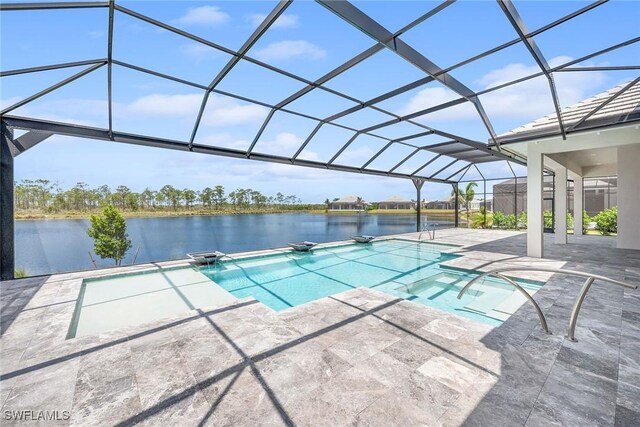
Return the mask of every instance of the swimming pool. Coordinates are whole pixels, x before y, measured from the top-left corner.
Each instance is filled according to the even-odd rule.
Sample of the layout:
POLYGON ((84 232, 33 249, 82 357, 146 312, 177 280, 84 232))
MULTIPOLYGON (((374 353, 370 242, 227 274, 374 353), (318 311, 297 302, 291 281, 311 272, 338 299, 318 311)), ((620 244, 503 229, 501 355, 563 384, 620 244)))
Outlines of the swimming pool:
MULTIPOLYGON (((446 246, 405 240, 391 239, 360 245, 348 245, 318 249, 308 253, 285 252, 275 255, 246 259, 224 261, 214 266, 202 268, 201 272, 237 298, 252 297, 275 310, 282 310, 358 287, 372 288, 406 299, 497 326, 512 314, 525 300, 512 286, 497 279, 488 279, 474 287, 458 301, 457 294, 467 282, 477 275, 473 272, 447 267, 440 264, 461 256, 444 252, 446 246)), ((517 281, 532 295, 541 287, 542 283, 517 281)))
MULTIPOLYGON (((67 338, 92 334, 169 317, 194 309, 228 304, 240 298, 252 297, 276 311, 280 311, 321 298, 359 287, 366 287, 492 325, 498 325, 508 318, 526 300, 513 287, 497 279, 487 279, 476 285, 458 301, 457 294, 476 273, 445 266, 446 262, 461 256, 444 252, 449 247, 436 244, 397 239, 388 239, 365 244, 351 244, 319 248, 307 253, 298 253, 285 250, 271 255, 236 258, 230 257, 214 266, 198 268, 192 266, 154 269, 84 280, 67 338)), ((532 295, 540 288, 543 283, 517 280, 532 295)))
POLYGON ((210 279, 191 267, 152 269, 140 272, 119 274, 83 280, 73 318, 66 338, 95 334, 127 326, 140 324, 176 315, 198 308, 229 304, 238 301, 234 296, 212 283, 210 279))

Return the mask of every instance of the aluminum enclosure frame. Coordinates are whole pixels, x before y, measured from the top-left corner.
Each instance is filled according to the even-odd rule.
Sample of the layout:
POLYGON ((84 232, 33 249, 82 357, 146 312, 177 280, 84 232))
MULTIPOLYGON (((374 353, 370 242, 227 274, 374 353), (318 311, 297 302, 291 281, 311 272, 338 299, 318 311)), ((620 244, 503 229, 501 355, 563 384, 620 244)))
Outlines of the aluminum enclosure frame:
MULTIPOLYGON (((272 108, 244 157, 268 161, 272 157, 267 153, 254 154, 253 149, 276 110, 303 116, 318 121, 317 126, 289 160, 291 164, 303 164, 297 158, 321 127, 328 124, 355 132, 323 166, 328 169, 353 170, 367 174, 369 165, 394 144, 408 145, 418 149, 414 154, 425 151, 453 158, 449 165, 457 163, 454 159, 472 163, 506 159, 523 165, 524 159, 508 152, 500 153, 500 141, 496 140, 492 125, 481 104, 478 96, 543 75, 549 77, 555 106, 559 108, 553 86, 552 73, 561 71, 585 59, 584 57, 551 69, 531 38, 600 6, 607 0, 596 1, 534 31, 528 32, 514 5, 508 0, 496 0, 516 30, 519 37, 445 69, 439 67, 399 38, 403 33, 427 20, 453 4, 455 0, 444 1, 393 34, 373 19, 347 1, 317 2, 374 39, 375 44, 317 80, 312 82, 250 57, 248 52, 293 1, 281 0, 237 52, 121 6, 114 0, 104 2, 0 3, 0 11, 79 8, 108 8, 108 57, 104 60, 86 61, 37 67, 19 70, 2 71, 0 75, 5 76, 88 64, 92 66, 70 78, 3 110, 1 115, 7 118, 7 113, 99 68, 106 63, 108 70, 108 83, 109 133, 113 132, 112 124, 111 71, 114 64, 205 90, 205 95, 191 136, 187 142, 188 148, 192 149, 200 120, 206 106, 206 99, 209 93, 217 93, 272 108), (114 59, 112 50, 114 14, 118 11, 231 55, 231 60, 213 79, 210 85, 205 86, 114 59), (325 83, 385 48, 391 50, 402 58, 425 72, 426 77, 372 99, 363 101, 324 86, 325 83), (450 71, 521 42, 524 43, 541 66, 542 72, 478 92, 474 92, 451 76, 450 71), (240 60, 245 60, 308 85, 275 105, 268 106, 255 100, 216 90, 216 87, 240 60), (488 145, 479 141, 474 141, 427 126, 414 120, 424 115, 462 104, 471 101, 488 131, 493 142, 488 145), (460 98, 402 117, 378 107, 375 104, 431 82, 438 81, 459 94, 460 98), (312 90, 321 90, 357 103, 357 106, 325 118, 312 117, 285 108, 289 103, 312 90), (361 166, 335 165, 336 160, 359 135, 367 135, 387 141, 385 146, 361 166), (369 108, 390 116, 390 120, 362 129, 356 129, 335 123, 335 120, 364 108, 369 108), (413 145, 407 141, 430 133, 451 138, 451 144, 464 144, 487 155, 468 156, 468 150, 453 148, 447 152, 430 150, 430 146, 413 145), (375 131, 404 121, 427 131, 394 139, 379 136, 375 131)), ((588 58, 637 42, 640 37, 589 55, 588 58)), ((439 173, 427 173, 421 177, 414 173, 407 176, 431 180, 439 173)), ((386 171, 389 176, 396 176, 397 165, 386 171)), ((273 161, 283 162, 279 155, 273 161)), ((624 67, 606 67, 610 69, 621 69, 624 67)), ((561 135, 566 135, 561 124, 561 135)))

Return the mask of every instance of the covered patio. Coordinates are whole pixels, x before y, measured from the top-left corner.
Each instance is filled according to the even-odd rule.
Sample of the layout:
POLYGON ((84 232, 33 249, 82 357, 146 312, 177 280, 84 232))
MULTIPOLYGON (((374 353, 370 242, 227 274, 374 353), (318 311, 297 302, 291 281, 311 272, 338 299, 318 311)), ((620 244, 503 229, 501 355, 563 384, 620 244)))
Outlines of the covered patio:
POLYGON ((554 194, 555 242, 561 244, 567 243, 568 179, 574 183, 573 211, 574 215, 573 234, 580 237, 583 233, 583 221, 581 213, 585 210, 583 194, 583 179, 591 177, 617 176, 619 186, 617 195, 618 221, 618 233, 615 246, 619 248, 640 249, 640 227, 637 222, 640 209, 640 199, 637 187, 640 178, 637 165, 640 160, 640 127, 636 124, 625 124, 626 120, 640 115, 640 107, 637 101, 640 97, 640 77, 627 84, 621 85, 563 110, 564 124, 572 129, 589 128, 589 124, 610 124, 598 130, 586 130, 569 135, 566 141, 548 134, 559 126, 557 116, 548 116, 525 125, 501 136, 502 145, 510 150, 527 154, 527 210, 529 214, 528 233, 528 255, 542 257, 543 253, 543 176, 545 168, 552 170, 555 176, 554 194))

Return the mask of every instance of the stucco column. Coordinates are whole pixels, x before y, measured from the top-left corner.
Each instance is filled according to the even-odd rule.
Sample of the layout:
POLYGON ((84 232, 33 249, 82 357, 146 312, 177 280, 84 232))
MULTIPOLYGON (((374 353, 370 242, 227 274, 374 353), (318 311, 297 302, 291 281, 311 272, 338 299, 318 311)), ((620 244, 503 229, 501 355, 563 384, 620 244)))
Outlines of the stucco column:
POLYGON ((582 236, 583 223, 582 222, 583 216, 582 214, 584 209, 583 200, 583 176, 575 176, 574 181, 573 193, 574 201, 573 212, 574 210, 574 236, 582 236))
POLYGON ((618 230, 617 243, 617 248, 634 249, 640 249, 640 227, 638 224, 638 220, 640 209, 640 192, 639 188, 640 178, 640 144, 622 146, 617 148, 618 188, 617 187, 618 194, 617 201, 618 207, 617 230, 618 230))
POLYGON ((560 167, 555 170, 555 180, 554 203, 555 210, 554 214, 555 230, 555 244, 567 244, 567 169, 564 167, 560 167))
POLYGON ((529 143, 527 151, 527 256, 542 258, 544 246, 543 241, 543 213, 542 209, 543 189, 543 155, 535 149, 534 143, 529 143))

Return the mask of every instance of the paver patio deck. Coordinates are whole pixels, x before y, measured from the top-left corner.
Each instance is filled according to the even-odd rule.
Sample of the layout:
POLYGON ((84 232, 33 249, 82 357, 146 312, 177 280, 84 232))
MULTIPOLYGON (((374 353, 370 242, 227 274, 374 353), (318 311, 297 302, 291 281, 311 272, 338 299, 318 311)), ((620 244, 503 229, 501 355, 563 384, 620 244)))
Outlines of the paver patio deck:
MULTIPOLYGON (((447 425, 640 425, 640 292, 596 282, 585 301, 576 332, 578 343, 565 339, 571 307, 583 280, 570 277, 536 273, 534 277, 548 281, 535 297, 545 313, 553 336, 541 331, 535 311, 525 304, 501 326, 495 328, 369 289, 356 289, 276 313, 253 299, 240 300, 230 305, 196 310, 174 318, 94 336, 65 340, 82 277, 95 273, 71 273, 2 283, 2 336, 0 340, 0 397, 4 419, 8 411, 69 411, 70 419, 57 421, 58 425, 173 425, 447 425)), ((544 265, 582 270, 640 284, 640 252, 599 247, 612 244, 607 239, 587 240, 563 246, 546 243, 548 259, 525 258, 525 234, 489 230, 439 229, 436 241, 464 245, 456 251, 466 256, 449 262, 458 267, 488 269, 509 265, 544 265)))

